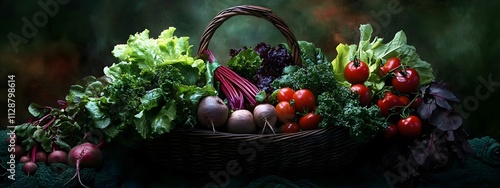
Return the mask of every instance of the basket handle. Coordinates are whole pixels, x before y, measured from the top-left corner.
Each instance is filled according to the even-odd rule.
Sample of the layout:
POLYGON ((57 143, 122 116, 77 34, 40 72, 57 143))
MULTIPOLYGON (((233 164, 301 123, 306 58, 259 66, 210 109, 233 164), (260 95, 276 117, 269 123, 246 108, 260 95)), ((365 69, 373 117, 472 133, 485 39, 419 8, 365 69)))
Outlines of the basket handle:
POLYGON ((270 9, 258 6, 250 5, 243 5, 239 6, 235 6, 221 11, 213 18, 204 31, 201 37, 200 44, 198 50, 198 56, 200 56, 204 51, 208 49, 209 43, 213 35, 218 27, 225 21, 231 17, 238 15, 249 15, 265 19, 272 23, 285 37, 291 50, 292 54, 291 53, 295 65, 302 66, 302 61, 300 55, 300 49, 297 41, 295 37, 287 25, 283 20, 273 13, 270 9))

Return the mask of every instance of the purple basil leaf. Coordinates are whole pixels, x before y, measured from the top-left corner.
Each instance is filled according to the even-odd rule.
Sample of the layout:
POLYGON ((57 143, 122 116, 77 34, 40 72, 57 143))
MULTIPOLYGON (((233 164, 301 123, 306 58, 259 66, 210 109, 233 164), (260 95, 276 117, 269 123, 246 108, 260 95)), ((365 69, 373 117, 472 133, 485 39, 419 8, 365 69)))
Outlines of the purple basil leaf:
POLYGON ((462 124, 462 117, 457 114, 451 111, 447 110, 446 111, 438 108, 438 109, 434 110, 431 117, 429 118, 429 122, 430 124, 435 126, 439 129, 443 131, 449 131, 458 129, 462 124))
POLYGON ((421 119, 426 119, 430 118, 433 112, 436 108, 436 105, 435 100, 424 100, 420 106, 418 107, 417 111, 421 119))
POLYGON ((451 142, 455 141, 455 138, 454 133, 451 129, 450 131, 447 131, 447 139, 446 140, 451 142))
POLYGON ((434 83, 436 84, 432 84, 430 88, 429 86, 429 92, 428 94, 433 96, 436 101, 437 105, 444 108, 448 110, 451 110, 452 108, 450 104, 449 105, 448 100, 454 102, 459 102, 459 100, 452 92, 447 89, 447 85, 444 83, 434 83))
POLYGON ((430 151, 428 147, 429 145, 429 140, 425 139, 423 140, 417 140, 415 141, 415 145, 411 147, 411 150, 413 157, 417 163, 418 164, 422 166, 425 162, 430 154, 430 151))
POLYGON ((464 163, 466 162, 466 158, 469 154, 470 155, 474 154, 474 151, 469 142, 467 139, 468 137, 467 133, 461 129, 454 131, 455 134, 454 135, 455 138, 452 147, 452 151, 457 154, 457 156, 463 164, 464 163))

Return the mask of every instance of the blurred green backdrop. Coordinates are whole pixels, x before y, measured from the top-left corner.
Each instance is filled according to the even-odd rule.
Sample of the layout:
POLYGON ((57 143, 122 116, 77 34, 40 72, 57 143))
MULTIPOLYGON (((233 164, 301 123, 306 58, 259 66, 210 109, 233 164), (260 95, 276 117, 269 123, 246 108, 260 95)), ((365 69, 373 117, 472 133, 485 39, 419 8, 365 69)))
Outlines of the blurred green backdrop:
MULTIPOLYGON (((104 67, 117 61, 112 56, 111 51, 116 44, 125 43, 129 35, 149 28, 152 37, 156 37, 162 30, 172 26, 177 27, 177 36, 189 36, 195 54, 198 46, 199 38, 208 22, 221 10, 235 5, 250 4, 268 7, 287 22, 298 39, 313 42, 325 52, 331 61, 335 56, 335 47, 340 43, 357 43, 359 24, 370 23, 374 26, 376 35, 390 40, 397 31, 404 30, 407 34, 409 43, 414 45, 422 58, 432 64, 437 79, 449 83, 450 87, 462 100, 465 127, 472 137, 489 136, 500 139, 499 115, 500 97, 499 76, 500 65, 498 61, 500 46, 500 23, 497 18, 500 3, 484 0, 473 1, 459 0, 368 0, 297 0, 293 1, 281 0, 268 1, 246 0, 206 0, 140 0, 123 1, 113 0, 102 1, 96 0, 79 1, 48 0, 32 1, 0 0, 0 60, 1 66, 0 75, 4 81, 11 74, 16 75, 16 122, 21 123, 29 117, 27 109, 30 102, 53 106, 57 105, 56 100, 65 98, 70 85, 87 75, 101 76, 104 67), (488 90, 481 82, 481 78, 495 82, 488 90), (26 31, 27 21, 35 25, 36 31, 26 31)), ((212 39, 210 47, 221 61, 228 58, 229 49, 256 45, 259 41, 274 44, 285 42, 278 30, 264 20, 246 16, 239 16, 230 19, 219 28, 212 39)), ((7 91, 6 84, 1 84, 2 106, 6 106, 7 91)), ((2 128, 7 124, 7 117, 2 115, 2 128)))

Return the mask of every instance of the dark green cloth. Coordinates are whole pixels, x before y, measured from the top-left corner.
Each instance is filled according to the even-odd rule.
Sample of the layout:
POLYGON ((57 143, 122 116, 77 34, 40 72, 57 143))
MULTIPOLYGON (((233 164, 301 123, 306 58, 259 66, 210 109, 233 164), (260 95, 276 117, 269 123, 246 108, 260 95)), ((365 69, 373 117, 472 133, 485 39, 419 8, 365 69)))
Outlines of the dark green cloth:
MULTIPOLYGON (((23 164, 19 163, 16 164, 14 181, 7 177, 12 174, 5 169, 8 169, 7 163, 10 159, 8 151, 8 146, 4 140, 6 140, 8 131, 4 130, 0 132, 0 140, 3 140, 0 144, 0 159, 1 163, 0 172, 0 182, 0 187, 32 188, 41 187, 45 187, 49 188, 56 187, 62 187, 66 183, 66 187, 78 187, 79 183, 77 178, 70 180, 75 174, 75 168, 67 165, 57 163, 50 165, 46 165, 40 162, 37 163, 38 168, 34 175, 28 176, 22 171, 23 164)), ((84 168, 80 169, 80 176, 82 181, 86 186, 93 187, 100 187, 107 188, 118 187, 120 171, 120 166, 117 159, 119 157, 117 148, 110 147, 102 150, 103 158, 103 164, 100 169, 90 168, 84 168)))

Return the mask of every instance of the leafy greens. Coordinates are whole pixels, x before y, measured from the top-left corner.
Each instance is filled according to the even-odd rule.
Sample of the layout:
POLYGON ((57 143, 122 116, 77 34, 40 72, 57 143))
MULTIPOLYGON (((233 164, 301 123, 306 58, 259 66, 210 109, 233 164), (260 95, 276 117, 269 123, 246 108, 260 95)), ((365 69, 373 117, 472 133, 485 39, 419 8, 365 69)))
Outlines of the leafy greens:
POLYGON ((290 87, 296 90, 306 88, 310 90, 317 95, 318 106, 314 113, 321 114, 322 120, 319 126, 323 128, 330 126, 344 126, 349 128, 351 137, 360 142, 367 142, 379 133, 386 129, 387 123, 380 113, 379 108, 375 106, 367 107, 360 106, 358 97, 345 86, 338 83, 333 71, 332 65, 322 54, 320 49, 315 48, 311 43, 301 43, 303 48, 309 48, 309 50, 301 50, 303 61, 303 67, 293 66, 289 66, 284 69, 282 77, 275 80, 271 85, 275 89, 286 87, 290 87))

